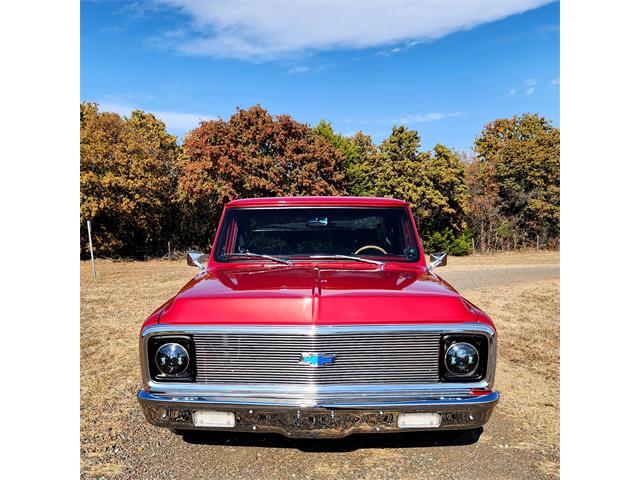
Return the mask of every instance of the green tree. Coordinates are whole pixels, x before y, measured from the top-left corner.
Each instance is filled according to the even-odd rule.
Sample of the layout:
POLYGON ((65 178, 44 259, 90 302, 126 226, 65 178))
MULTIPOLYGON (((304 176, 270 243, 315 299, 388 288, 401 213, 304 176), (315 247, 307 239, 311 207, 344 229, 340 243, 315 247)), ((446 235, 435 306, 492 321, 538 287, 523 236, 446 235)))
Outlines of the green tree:
POLYGON ((513 247, 532 243, 539 237, 542 245, 554 245, 559 237, 560 197, 560 131, 544 118, 536 114, 525 114, 507 119, 498 119, 486 125, 475 143, 478 160, 491 165, 495 181, 499 188, 500 206, 501 212, 509 221, 513 234, 513 247))
POLYGON ((464 221, 467 188, 464 182, 464 167, 456 153, 441 145, 436 145, 433 152, 420 152, 420 139, 417 132, 402 126, 394 126, 390 136, 383 141, 367 177, 373 179, 373 193, 377 196, 399 198, 411 204, 421 238, 429 251, 442 250, 465 255, 471 248, 470 240, 465 234, 466 225, 464 221))
POLYGON ((86 221, 91 219, 93 243, 96 252, 101 255, 118 255, 137 256, 161 245, 170 233, 168 225, 177 178, 174 171, 178 148, 175 137, 166 132, 165 125, 151 114, 138 110, 133 111, 130 118, 122 118, 117 113, 100 112, 97 103, 81 103, 80 108, 80 203, 81 253, 86 255, 88 251, 86 228, 86 221))
POLYGON ((376 191, 377 173, 383 160, 378 148, 375 144, 370 136, 358 131, 351 139, 355 149, 358 162, 352 165, 352 168, 349 174, 350 182, 350 194, 356 196, 376 196, 376 191))
POLYGON ((344 161, 340 167, 344 173, 344 185, 349 195, 358 196, 369 196, 373 194, 374 188, 371 176, 371 171, 378 160, 378 153, 377 148, 370 136, 358 131, 354 136, 350 137, 339 134, 334 131, 332 125, 325 120, 321 120, 313 130, 324 138, 343 154, 344 161))
POLYGON ((416 131, 410 130, 403 126, 394 126, 389 137, 383 141, 380 147, 380 156, 374 164, 371 172, 374 182, 374 192, 376 196, 402 199, 410 203, 421 235, 425 235, 428 224, 433 191, 431 183, 426 173, 426 157, 419 152, 420 144, 420 139, 416 131))
POLYGON ((443 250, 455 255, 467 255, 472 249, 472 233, 468 231, 465 219, 467 213, 468 197, 468 188, 465 182, 465 167, 457 153, 438 143, 431 152, 425 153, 427 174, 432 190, 430 214, 427 223, 426 241, 430 251, 443 250))
POLYGON ((448 227, 455 232, 463 232, 466 228, 465 217, 468 199, 468 188, 464 181, 465 167, 457 153, 440 144, 436 144, 431 155, 427 154, 426 169, 428 178, 434 191, 430 224, 432 230, 438 231, 448 227))

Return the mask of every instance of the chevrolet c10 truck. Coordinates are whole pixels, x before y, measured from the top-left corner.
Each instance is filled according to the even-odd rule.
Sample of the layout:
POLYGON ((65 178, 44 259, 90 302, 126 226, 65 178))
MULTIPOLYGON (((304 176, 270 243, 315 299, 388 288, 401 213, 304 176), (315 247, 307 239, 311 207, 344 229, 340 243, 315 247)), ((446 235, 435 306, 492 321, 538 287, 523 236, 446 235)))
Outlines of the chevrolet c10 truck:
POLYGON ((172 298, 154 312, 142 325, 139 345, 143 387, 137 397, 150 424, 177 430, 225 430, 231 432, 276 432, 291 437, 336 438, 351 434, 477 428, 487 422, 500 396, 493 388, 497 356, 496 329, 491 319, 432 271, 447 261, 444 253, 425 256, 409 204, 394 199, 346 197, 245 198, 229 202, 224 208, 209 256, 190 251, 187 261, 201 270, 172 298))

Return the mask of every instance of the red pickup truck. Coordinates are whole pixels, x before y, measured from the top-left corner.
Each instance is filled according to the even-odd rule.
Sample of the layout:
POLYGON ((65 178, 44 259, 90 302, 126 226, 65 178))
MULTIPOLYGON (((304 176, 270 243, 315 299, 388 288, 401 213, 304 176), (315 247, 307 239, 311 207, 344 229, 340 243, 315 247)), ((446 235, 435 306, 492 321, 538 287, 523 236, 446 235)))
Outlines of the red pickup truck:
POLYGON ((432 271, 446 262, 446 254, 432 254, 427 262, 408 203, 394 199, 346 197, 293 197, 234 200, 225 206, 209 257, 190 251, 187 261, 201 271, 145 321, 139 338, 143 388, 137 396, 149 423, 177 430, 195 429, 252 432, 276 432, 292 437, 341 437, 355 433, 479 428, 487 422, 500 396, 493 388, 497 354, 496 331, 491 319, 432 271))

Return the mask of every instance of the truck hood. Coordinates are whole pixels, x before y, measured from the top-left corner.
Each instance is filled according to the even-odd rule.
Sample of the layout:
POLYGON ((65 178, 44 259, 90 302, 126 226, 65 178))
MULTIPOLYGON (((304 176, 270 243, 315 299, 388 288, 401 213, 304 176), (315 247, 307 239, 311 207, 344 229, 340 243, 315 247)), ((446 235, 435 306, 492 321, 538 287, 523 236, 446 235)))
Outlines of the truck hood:
POLYGON ((400 323, 452 323, 476 321, 475 310, 449 284, 435 275, 420 269, 380 269, 367 266, 363 268, 326 268, 312 266, 276 266, 268 268, 222 269, 205 271, 195 276, 166 306, 159 316, 159 324, 294 324, 322 325, 400 323))

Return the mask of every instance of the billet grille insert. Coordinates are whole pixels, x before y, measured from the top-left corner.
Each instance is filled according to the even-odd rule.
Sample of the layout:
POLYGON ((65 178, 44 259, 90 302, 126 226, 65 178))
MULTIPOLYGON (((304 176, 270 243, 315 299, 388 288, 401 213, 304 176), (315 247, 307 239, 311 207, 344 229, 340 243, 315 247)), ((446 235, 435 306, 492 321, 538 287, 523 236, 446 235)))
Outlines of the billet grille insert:
POLYGON ((242 333, 198 333, 193 335, 196 354, 196 382, 203 384, 261 384, 265 383, 327 385, 336 384, 386 384, 437 383, 439 379, 440 333, 408 331, 402 332, 314 334, 242 333), (333 364, 320 366, 301 365, 299 361, 303 352, 314 352, 336 355, 333 364))

